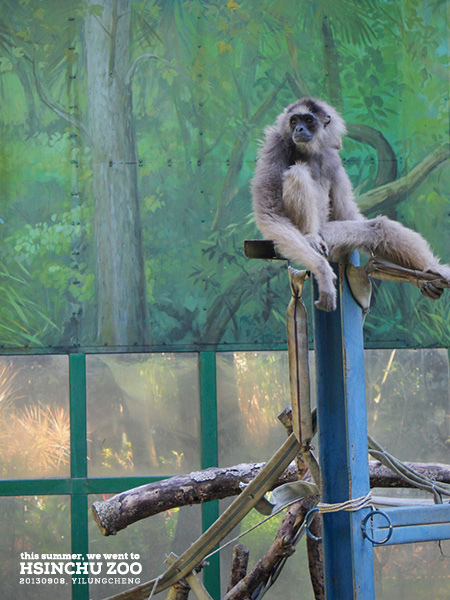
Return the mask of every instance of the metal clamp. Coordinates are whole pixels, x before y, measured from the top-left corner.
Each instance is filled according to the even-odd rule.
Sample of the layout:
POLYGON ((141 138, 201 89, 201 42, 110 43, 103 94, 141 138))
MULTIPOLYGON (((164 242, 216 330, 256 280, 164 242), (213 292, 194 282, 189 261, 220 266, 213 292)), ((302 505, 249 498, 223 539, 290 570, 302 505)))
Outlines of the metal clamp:
MULTIPOLYGON (((369 540, 373 544, 382 545, 388 542, 392 535, 393 531, 393 525, 391 519, 387 513, 375 508, 370 511, 364 518, 361 523, 361 529, 363 536, 369 540), (381 540, 377 540, 368 533, 368 529, 367 524, 369 519, 373 519, 374 516, 380 516, 384 517, 388 525, 388 532, 385 538, 381 540)), ((374 526, 373 520, 369 527, 371 529, 372 535, 375 530, 380 528, 374 526)))

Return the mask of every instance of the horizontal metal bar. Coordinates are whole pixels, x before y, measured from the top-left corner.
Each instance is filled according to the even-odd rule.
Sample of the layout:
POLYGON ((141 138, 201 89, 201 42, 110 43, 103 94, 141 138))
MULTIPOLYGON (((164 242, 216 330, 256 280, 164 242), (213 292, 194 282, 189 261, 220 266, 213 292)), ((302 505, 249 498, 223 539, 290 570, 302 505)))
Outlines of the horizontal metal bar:
POLYGON ((399 507, 381 510, 373 510, 366 518, 362 525, 363 535, 371 540, 377 546, 444 540, 450 538, 450 503, 434 505, 399 507))
MULTIPOLYGON (((382 544, 374 544, 377 546, 385 546, 397 544, 403 544, 417 542, 423 542, 445 540, 450 539, 450 523, 433 523, 435 524, 418 525, 403 527, 394 527, 392 534, 388 541, 382 544)), ((379 527, 376 535, 383 539, 387 536, 388 528, 386 527, 379 527)))
POLYGON ((244 253, 247 258, 254 259, 265 259, 286 260, 286 258, 282 256, 276 251, 274 243, 272 240, 244 240, 244 253))
MULTIPOLYGON (((98 354, 124 354, 151 353, 189 353, 205 351, 230 352, 278 351, 287 351, 287 346, 281 335, 279 340, 269 343, 252 342, 246 341, 229 343, 225 342, 219 343, 213 342, 209 343, 197 341, 191 343, 163 344, 150 344, 146 346, 80 346, 75 348, 67 346, 51 346, 35 348, 21 347, 0 347, 0 356, 31 356, 64 355, 74 352, 78 353, 82 352, 87 355, 98 354)), ((387 350, 392 349, 416 349, 425 347, 417 344, 407 343, 400 339, 376 341, 365 340, 365 349, 387 350)), ((435 349, 448 349, 441 342, 426 346, 435 349)))
POLYGON ((172 476, 170 475, 146 477, 145 476, 133 477, 123 477, 87 478, 72 479, 66 478, 57 479, 53 478, 43 479, 38 479, 4 480, 0 481, 0 496, 45 495, 60 495, 78 493, 86 493, 90 494, 103 493, 119 493, 123 491, 149 483, 163 480, 172 476))
POLYGON ((420 506, 396 507, 382 510, 389 516, 394 527, 403 527, 417 525, 439 523, 450 523, 450 503, 420 506))

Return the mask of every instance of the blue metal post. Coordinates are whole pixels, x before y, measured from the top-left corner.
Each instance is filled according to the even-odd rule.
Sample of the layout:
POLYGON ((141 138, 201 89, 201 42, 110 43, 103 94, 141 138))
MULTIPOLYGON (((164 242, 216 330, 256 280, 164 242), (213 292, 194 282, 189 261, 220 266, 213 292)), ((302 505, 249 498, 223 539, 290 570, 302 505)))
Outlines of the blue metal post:
MULTIPOLYGON (((317 400, 320 464, 322 472, 323 502, 338 503, 364 496, 369 492, 367 428, 362 321, 362 310, 353 298, 344 273, 344 267, 340 264, 338 302, 336 311, 329 313, 315 309, 315 345, 318 391, 317 400)), ((370 510, 366 508, 355 512, 345 512, 327 513, 322 516, 325 584, 326 600, 373 600, 375 596, 373 573, 373 546, 361 533, 361 521, 370 510)), ((359 257, 355 252, 352 256, 352 262, 356 265, 359 257)))

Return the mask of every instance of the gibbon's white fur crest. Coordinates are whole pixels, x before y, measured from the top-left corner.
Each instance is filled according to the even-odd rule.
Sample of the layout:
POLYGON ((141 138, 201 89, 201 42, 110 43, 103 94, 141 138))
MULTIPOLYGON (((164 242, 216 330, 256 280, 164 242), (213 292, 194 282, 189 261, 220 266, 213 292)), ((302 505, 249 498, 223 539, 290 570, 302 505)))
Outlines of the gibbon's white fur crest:
MULTIPOLYGON (((266 128, 252 184, 253 207, 258 228, 266 238, 274 240, 277 249, 283 256, 308 268, 316 277, 319 289, 318 308, 329 311, 336 308, 335 275, 327 259, 337 260, 344 259, 353 249, 360 249, 408 268, 433 272, 450 281, 450 266, 439 264, 439 259, 433 255, 428 244, 419 234, 384 216, 365 220, 354 199, 351 183, 338 155, 346 130, 344 121, 333 107, 316 98, 303 98, 289 105, 277 118, 274 125, 266 128)), ((422 293, 433 299, 439 298, 443 290, 432 285, 422 287, 422 293)))

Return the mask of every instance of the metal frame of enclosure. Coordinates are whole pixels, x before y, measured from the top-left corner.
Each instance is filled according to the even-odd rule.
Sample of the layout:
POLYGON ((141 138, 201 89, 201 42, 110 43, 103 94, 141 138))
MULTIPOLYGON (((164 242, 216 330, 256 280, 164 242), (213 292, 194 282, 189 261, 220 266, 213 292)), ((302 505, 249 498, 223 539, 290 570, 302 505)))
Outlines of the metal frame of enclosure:
MULTIPOLYGON (((366 404, 364 368, 364 349, 362 333, 362 310, 353 297, 341 264, 338 309, 331 313, 315 310, 315 342, 317 373, 317 403, 320 461, 322 480, 323 503, 336 504, 363 497, 370 491, 369 483, 366 404)), ((353 512, 341 511, 322 514, 325 590, 326 600, 371 600, 375 598, 372 545, 397 544, 450 539, 450 503, 420 507, 416 506, 378 510, 368 507, 353 512)))
MULTIPOLYGON (((71 455, 70 478, 17 479, 0 481, 0 496, 53 495, 69 495, 71 500, 71 551, 75 554, 86 554, 89 550, 88 525, 91 514, 88 504, 88 494, 115 493, 154 481, 162 480, 166 477, 87 477, 87 433, 86 354, 69 354, 71 455)), ((199 352, 200 407, 201 415, 201 469, 218 465, 216 383, 216 353, 212 351, 199 352)), ((209 558, 210 566, 204 574, 205 583, 214 597, 220 597, 219 555, 209 558)), ((219 501, 213 501, 202 506, 202 529, 206 530, 219 516, 219 501)), ((89 600, 89 586, 72 584, 72 600, 89 600)))

